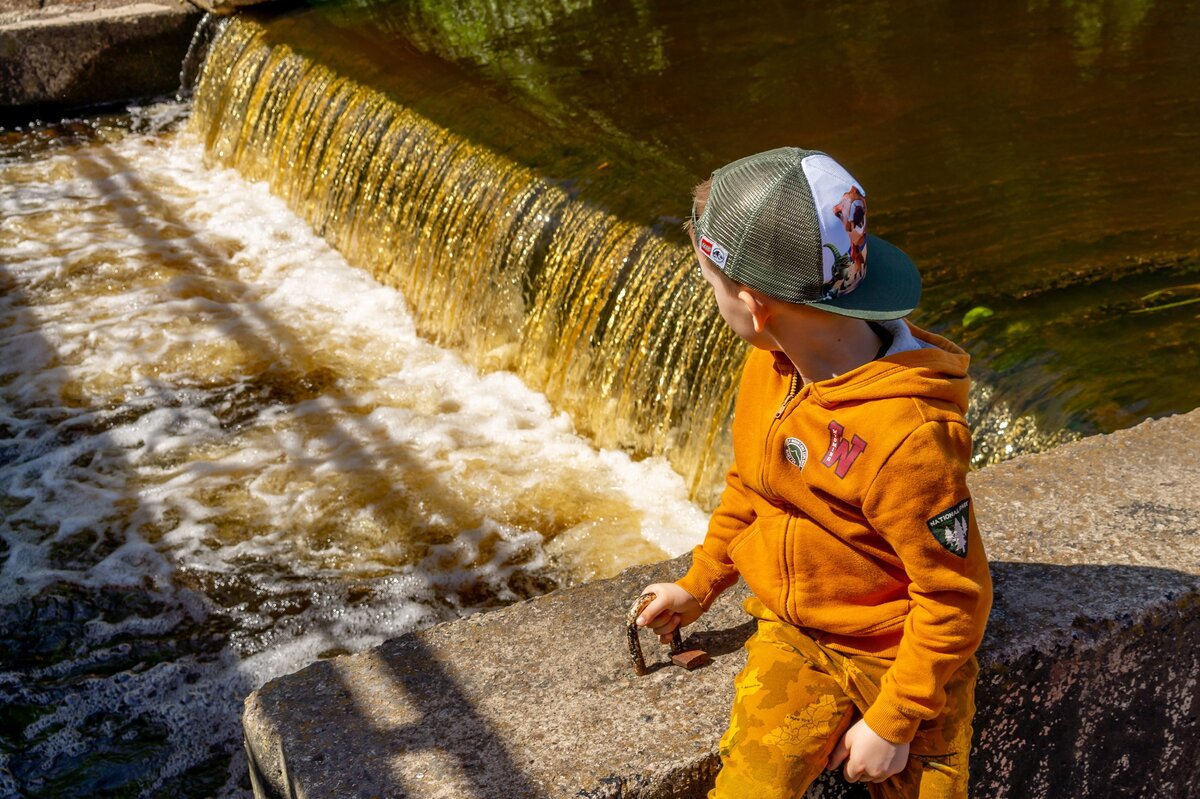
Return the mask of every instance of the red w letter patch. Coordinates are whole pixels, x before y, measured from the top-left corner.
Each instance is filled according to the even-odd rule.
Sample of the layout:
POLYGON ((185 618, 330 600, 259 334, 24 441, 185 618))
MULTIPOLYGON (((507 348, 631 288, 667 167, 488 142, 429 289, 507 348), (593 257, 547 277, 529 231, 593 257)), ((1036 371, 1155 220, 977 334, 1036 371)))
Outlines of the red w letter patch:
POLYGON ((845 431, 844 427, 832 419, 828 426, 830 433, 830 441, 828 449, 821 462, 825 467, 833 467, 836 474, 839 478, 844 478, 858 456, 867 447, 867 442, 855 434, 850 441, 845 440, 843 435, 845 431))

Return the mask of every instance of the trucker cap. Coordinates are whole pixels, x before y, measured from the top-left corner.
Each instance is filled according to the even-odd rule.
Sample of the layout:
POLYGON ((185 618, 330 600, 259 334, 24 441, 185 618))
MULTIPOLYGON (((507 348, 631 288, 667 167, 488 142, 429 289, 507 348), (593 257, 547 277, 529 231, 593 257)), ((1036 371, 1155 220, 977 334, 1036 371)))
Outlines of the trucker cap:
POLYGON ((692 224, 698 248, 723 273, 736 282, 786 302, 808 304, 837 314, 871 320, 903 318, 915 308, 921 295, 921 280, 915 265, 901 250, 867 232, 866 192, 842 166, 824 152, 794 148, 780 148, 742 158, 712 172, 711 191, 702 213, 698 217, 693 203, 692 224))

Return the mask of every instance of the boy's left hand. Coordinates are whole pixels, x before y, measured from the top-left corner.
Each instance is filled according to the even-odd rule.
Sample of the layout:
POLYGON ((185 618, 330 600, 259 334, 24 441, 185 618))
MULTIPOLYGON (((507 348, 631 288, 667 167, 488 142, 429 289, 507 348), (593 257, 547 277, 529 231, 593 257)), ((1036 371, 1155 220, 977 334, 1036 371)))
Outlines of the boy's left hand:
POLYGON ((852 782, 864 781, 881 782, 906 768, 909 756, 910 744, 894 744, 876 734, 861 718, 845 734, 838 743, 831 755, 826 768, 833 771, 845 760, 844 774, 847 781, 852 782))

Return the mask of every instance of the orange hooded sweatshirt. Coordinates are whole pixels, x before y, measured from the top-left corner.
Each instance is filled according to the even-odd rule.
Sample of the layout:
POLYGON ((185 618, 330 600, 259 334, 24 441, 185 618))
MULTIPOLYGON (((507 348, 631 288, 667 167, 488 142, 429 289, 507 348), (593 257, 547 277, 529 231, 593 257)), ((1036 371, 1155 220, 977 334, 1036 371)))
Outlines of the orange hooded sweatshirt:
POLYGON ((692 567, 678 583, 706 608, 741 575, 766 608, 838 651, 895 659, 882 682, 880 697, 864 716, 872 731, 897 744, 911 741, 920 722, 938 716, 945 702, 944 685, 980 644, 991 603, 991 580, 966 481, 972 440, 963 416, 967 407, 969 357, 953 343, 902 321, 885 324, 895 337, 888 355, 834 378, 805 385, 783 354, 755 350, 745 364, 733 421, 734 464, 702 545, 694 549, 692 567))

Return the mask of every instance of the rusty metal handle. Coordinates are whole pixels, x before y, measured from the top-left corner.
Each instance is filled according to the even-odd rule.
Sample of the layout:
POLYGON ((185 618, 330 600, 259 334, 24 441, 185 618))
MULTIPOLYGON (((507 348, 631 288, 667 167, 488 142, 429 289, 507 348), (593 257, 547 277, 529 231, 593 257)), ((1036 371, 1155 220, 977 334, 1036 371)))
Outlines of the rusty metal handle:
MULTIPOLYGON (((652 591, 638 597, 627 614, 627 637, 630 657, 636 674, 640 676, 645 675, 647 671, 640 643, 639 630, 635 620, 657 596, 652 591)), ((674 663, 690 670, 707 662, 707 655, 701 650, 684 650, 680 630, 677 626, 672 632, 669 652, 674 663)))
MULTIPOLYGON (((636 621, 638 617, 651 602, 657 597, 652 591, 639 596, 630 609, 627 615, 627 634, 630 657, 636 674, 640 676, 647 673, 646 667, 640 643, 639 630, 636 621)), ((682 651, 682 639, 678 626, 672 633, 670 652, 676 654, 682 651)))

